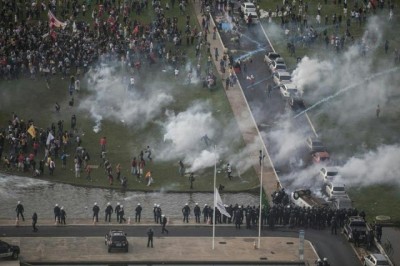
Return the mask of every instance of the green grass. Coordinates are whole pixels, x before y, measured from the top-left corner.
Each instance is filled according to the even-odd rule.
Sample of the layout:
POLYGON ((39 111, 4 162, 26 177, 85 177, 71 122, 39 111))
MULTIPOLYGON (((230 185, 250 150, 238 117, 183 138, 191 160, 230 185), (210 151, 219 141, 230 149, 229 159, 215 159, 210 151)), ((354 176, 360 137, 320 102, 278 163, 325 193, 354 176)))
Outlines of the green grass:
MULTIPOLYGON (((26 121, 33 118, 36 127, 45 129, 53 122, 64 120, 64 128, 69 129, 71 115, 76 113, 77 119, 78 134, 82 134, 83 146, 88 150, 91 156, 90 165, 100 165, 100 155, 99 138, 106 135, 108 141, 107 156, 114 167, 119 162, 122 167, 122 176, 128 176, 128 189, 144 191, 160 190, 189 192, 188 176, 179 177, 177 160, 163 162, 157 159, 157 147, 153 147, 154 162, 147 162, 145 173, 151 169, 155 182, 150 188, 143 183, 137 183, 130 173, 130 163, 133 156, 138 157, 139 152, 149 144, 162 140, 163 134, 162 129, 159 123, 148 123, 143 127, 127 126, 112 120, 103 120, 101 133, 95 134, 92 129, 95 124, 89 113, 77 108, 79 104, 88 93, 85 89, 85 83, 82 78, 82 90, 81 95, 75 96, 75 104, 72 108, 68 106, 69 97, 67 88, 68 82, 55 76, 51 82, 49 90, 42 79, 35 80, 21 79, 17 81, 0 81, 0 127, 5 127, 13 112, 26 121), (54 111, 55 101, 61 105, 61 110, 59 114, 54 111)), ((212 114, 222 128, 231 124, 234 119, 232 111, 223 88, 219 82, 215 89, 211 92, 200 85, 193 85, 189 88, 171 77, 171 73, 162 74, 161 67, 156 67, 153 73, 144 65, 140 75, 140 82, 144 84, 155 81, 166 83, 174 88, 172 92, 176 102, 166 108, 173 110, 177 113, 186 110, 195 101, 206 101, 210 102, 212 114), (155 71, 160 74, 154 77, 155 71)), ((57 158, 55 175, 50 177, 46 168, 43 179, 85 186, 110 187, 103 168, 94 169, 92 173, 93 182, 87 181, 83 172, 78 179, 74 177, 73 164, 73 155, 76 147, 75 143, 66 149, 69 156, 66 169, 61 169, 61 161, 57 158)), ((217 182, 224 184, 226 191, 241 191, 252 190, 258 187, 258 179, 252 168, 241 174, 241 179, 235 178, 229 183, 223 170, 217 176, 217 182)), ((213 191, 214 166, 195 173, 194 191, 213 191)), ((245 145, 238 129, 233 131, 235 141, 229 145, 236 151, 242 150, 245 145)), ((168 11, 167 16, 178 16, 180 28, 183 28, 186 18, 179 14, 177 5, 174 10, 168 11)), ((187 48, 184 41, 181 49, 187 53, 189 61, 196 62, 194 54, 194 45, 187 48)), ((145 17, 145 22, 150 22, 153 16, 153 12, 150 6, 140 18, 145 17)), ((197 20, 193 12, 193 8, 190 4, 187 12, 191 15, 191 25, 197 25, 197 20)), ((201 62, 203 70, 206 60, 205 49, 201 62)), ((112 188, 120 188, 119 184, 115 180, 112 188)), ((31 173, 20 173, 13 170, 12 174, 18 174, 31 175, 31 173)), ((219 132, 218 138, 223 138, 223 132, 219 132)), ((45 155, 41 152, 37 158, 41 158, 45 155)), ((157 120, 163 121, 164 117, 160 116, 157 120)), ((222 162, 218 162, 218 168, 222 167, 222 162)), ((87 12, 86 19, 91 15, 87 12)), ((180 73, 184 73, 183 68, 180 73)))
MULTIPOLYGON (((333 156, 339 154, 342 158, 348 158, 357 154, 362 154, 366 148, 372 150, 383 144, 392 144, 399 143, 398 133, 400 129, 399 117, 400 113, 399 106, 399 94, 393 90, 384 104, 384 113, 378 121, 375 117, 375 106, 371 106, 371 113, 361 117, 356 123, 341 124, 336 115, 329 112, 329 108, 317 108, 308 112, 318 133, 322 136, 323 140, 328 146, 333 156)), ((370 221, 378 215, 390 215, 393 222, 400 222, 399 208, 400 202, 400 187, 396 185, 373 185, 359 188, 352 187, 349 192, 355 207, 366 212, 370 221)), ((286 48, 287 42, 283 31, 280 27, 280 18, 272 19, 277 25, 279 32, 266 21, 262 22, 275 50, 286 60, 289 69, 296 69, 296 58, 306 56, 323 60, 331 60, 338 55, 331 49, 326 49, 323 37, 319 37, 310 47, 304 47, 296 46, 296 56, 291 56, 286 48)), ((382 42, 375 51, 367 56, 372 57, 371 71, 379 71, 393 66, 393 52, 400 40, 398 26, 399 18, 395 15, 390 27, 385 27, 382 31, 382 42), (389 53, 384 53, 384 40, 389 40, 389 53)), ((326 27, 328 37, 336 32, 334 28, 325 26, 325 13, 329 18, 329 24, 332 25, 332 16, 335 12, 338 15, 343 13, 343 5, 335 5, 328 0, 326 6, 323 1, 307 1, 309 6, 308 23, 322 36, 326 27), (322 3, 321 25, 317 25, 315 18, 317 13, 317 6, 318 2, 322 3)), ((360 40, 364 33, 366 23, 362 23, 361 28, 357 22, 352 21, 349 30, 355 40, 346 44, 348 46, 360 40)), ((260 9, 275 11, 277 5, 281 6, 283 1, 277 0, 259 2, 260 9)), ((386 5, 383 10, 377 9, 377 14, 382 22, 388 18, 389 11, 386 5)), ((343 17, 342 24, 337 33, 341 37, 345 32, 346 19, 343 17)), ((357 97, 356 93, 347 92, 346 94, 338 97, 335 101, 339 101, 346 97, 357 97)), ((354 2, 349 2, 348 16, 354 2)), ((399 5, 399 1, 394 1, 395 10, 399 5)), ((314 103, 306 103, 310 106, 314 103)), ((397 79, 393 78, 393 83, 397 79)))

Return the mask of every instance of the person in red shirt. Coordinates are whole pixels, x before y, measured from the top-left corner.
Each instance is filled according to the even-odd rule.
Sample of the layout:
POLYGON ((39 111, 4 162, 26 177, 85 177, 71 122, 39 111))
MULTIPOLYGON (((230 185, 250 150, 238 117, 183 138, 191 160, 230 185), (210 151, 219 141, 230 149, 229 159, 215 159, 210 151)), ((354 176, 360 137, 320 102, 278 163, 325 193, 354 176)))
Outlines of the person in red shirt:
POLYGON ((105 151, 107 142, 106 137, 102 137, 100 140, 101 151, 103 152, 105 151))

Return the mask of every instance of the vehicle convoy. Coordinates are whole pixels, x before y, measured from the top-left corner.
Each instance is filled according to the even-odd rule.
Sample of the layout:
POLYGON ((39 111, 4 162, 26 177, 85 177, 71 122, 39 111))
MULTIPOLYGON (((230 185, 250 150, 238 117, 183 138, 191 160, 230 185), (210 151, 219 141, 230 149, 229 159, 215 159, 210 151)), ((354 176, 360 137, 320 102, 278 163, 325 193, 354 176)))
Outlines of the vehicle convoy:
POLYGON ((359 241, 361 242, 365 241, 366 235, 367 229, 368 231, 367 225, 365 221, 362 217, 358 216, 350 216, 345 224, 343 229, 343 233, 350 242, 354 241, 354 233, 356 229, 359 236, 359 241))
POLYGON ((126 233, 121 230, 110 230, 105 236, 105 243, 108 247, 108 252, 111 252, 114 248, 114 250, 117 249, 122 250, 126 252, 128 252, 129 248, 129 244, 126 235, 126 233))
POLYGON ((20 249, 19 246, 13 245, 11 245, 5 242, 0 240, 0 258, 7 258, 18 259, 20 253, 20 249))
POLYGON ((296 205, 300 207, 309 207, 324 206, 328 206, 328 203, 323 199, 312 195, 311 190, 307 189, 298 189, 291 193, 291 201, 296 205))

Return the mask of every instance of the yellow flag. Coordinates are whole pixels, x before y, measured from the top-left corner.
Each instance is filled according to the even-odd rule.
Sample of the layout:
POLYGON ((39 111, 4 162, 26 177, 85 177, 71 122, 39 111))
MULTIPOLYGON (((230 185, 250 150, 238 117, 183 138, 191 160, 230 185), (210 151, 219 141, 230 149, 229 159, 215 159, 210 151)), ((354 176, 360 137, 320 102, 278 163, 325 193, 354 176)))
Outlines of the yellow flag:
POLYGON ((36 136, 36 131, 33 125, 31 125, 28 130, 27 132, 33 137, 31 138, 35 138, 36 136))

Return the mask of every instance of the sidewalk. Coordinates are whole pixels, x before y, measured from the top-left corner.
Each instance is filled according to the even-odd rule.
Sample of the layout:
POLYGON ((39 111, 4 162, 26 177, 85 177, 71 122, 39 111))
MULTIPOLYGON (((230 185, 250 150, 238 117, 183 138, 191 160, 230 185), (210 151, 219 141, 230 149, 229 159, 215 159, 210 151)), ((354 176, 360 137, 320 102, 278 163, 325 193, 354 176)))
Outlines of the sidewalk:
MULTIPOLYGON (((257 238, 219 237, 215 239, 215 249, 212 250, 212 237, 189 237, 181 238, 155 235, 154 242, 154 248, 147 248, 147 238, 135 237, 128 237, 130 247, 128 253, 120 252, 108 253, 103 237, 49 237, 3 238, 6 242, 21 246, 20 260, 29 263, 53 264, 62 263, 73 263, 73 264, 118 262, 123 263, 135 262, 172 263, 197 263, 201 261, 205 263, 218 262, 250 263, 263 262, 267 263, 292 264, 299 261, 299 240, 295 238, 269 237, 261 239, 261 249, 254 249, 254 240, 257 244, 257 238)), ((305 240, 304 247, 304 254, 305 262, 312 264, 317 258, 313 248, 309 242, 305 240)))
MULTIPOLYGON (((254 153, 250 156, 252 161, 254 162, 253 166, 258 176, 261 177, 261 168, 259 164, 259 150, 263 149, 263 152, 266 156, 263 167, 263 187, 269 201, 272 203, 271 194, 276 191, 277 183, 279 180, 275 171, 269 158, 268 152, 256 124, 239 82, 237 84, 225 91, 238 125, 243 137, 243 139, 247 146, 252 146, 256 147, 254 153)), ((216 40, 212 40, 212 34, 209 35, 208 41, 211 45, 209 50, 213 51, 216 46, 221 54, 225 51, 225 47, 218 32, 216 40)), ((225 88, 225 82, 224 78, 228 75, 228 69, 224 75, 220 70, 219 62, 213 60, 219 75, 223 83, 222 87, 225 88)), ((196 15, 200 26, 202 21, 203 16, 200 11, 200 6, 198 2, 193 4, 196 15)), ((215 24, 213 19, 211 19, 211 23, 209 27, 210 31, 214 28, 215 24)))

